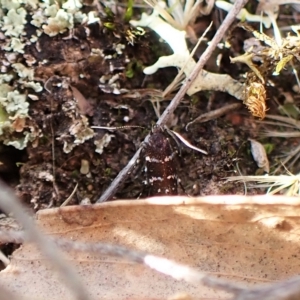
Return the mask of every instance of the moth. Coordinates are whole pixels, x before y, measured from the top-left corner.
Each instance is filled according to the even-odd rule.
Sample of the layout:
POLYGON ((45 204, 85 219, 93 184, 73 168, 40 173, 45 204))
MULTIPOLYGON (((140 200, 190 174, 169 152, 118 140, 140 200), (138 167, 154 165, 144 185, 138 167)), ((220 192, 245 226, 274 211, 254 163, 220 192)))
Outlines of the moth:
MULTIPOLYGON (((178 133, 160 125, 156 125, 152 130, 148 139, 143 146, 143 156, 145 159, 145 169, 147 178, 146 183, 148 186, 148 196, 178 195, 178 184, 179 180, 177 176, 177 170, 176 172, 177 163, 176 159, 177 151, 173 149, 169 139, 171 137, 175 140, 178 146, 177 138, 188 147, 204 154, 207 154, 207 152, 192 145, 178 133)), ((125 179, 131 172, 130 166, 134 165, 140 155, 141 147, 132 159, 124 169, 126 172, 122 170, 118 176, 120 177, 119 181, 125 180, 125 179)), ((114 130, 117 129, 124 129, 132 127, 141 127, 139 126, 127 126, 115 127, 91 126, 91 128, 114 130)), ((106 201, 111 192, 115 187, 109 189, 109 191, 99 198, 97 202, 101 203, 101 202, 106 201)))
POLYGON ((178 195, 178 181, 176 169, 176 164, 175 157, 178 152, 174 151, 166 134, 164 128, 157 126, 153 128, 148 141, 144 146, 145 152, 146 170, 147 181, 149 188, 149 196, 176 195, 178 195))

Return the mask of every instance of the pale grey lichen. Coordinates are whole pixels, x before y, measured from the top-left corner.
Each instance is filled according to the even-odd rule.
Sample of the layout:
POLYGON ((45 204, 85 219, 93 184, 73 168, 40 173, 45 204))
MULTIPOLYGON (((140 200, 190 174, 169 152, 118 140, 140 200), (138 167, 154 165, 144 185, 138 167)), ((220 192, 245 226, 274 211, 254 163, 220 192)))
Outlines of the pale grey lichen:
POLYGON ((46 17, 43 13, 43 11, 44 10, 40 9, 38 10, 32 15, 32 19, 30 23, 35 26, 39 28, 46 22, 46 17))
POLYGON ((22 41, 18 38, 14 38, 14 37, 10 39, 10 40, 7 44, 7 45, 3 47, 4 50, 17 52, 20 53, 24 53, 24 50, 25 44, 21 42, 22 41))
POLYGON ((4 83, 8 83, 13 79, 13 75, 9 74, 0 74, 0 84, 4 83))
MULTIPOLYGON (((5 83, 1 83, 0 86, 0 139, 5 145, 9 145, 13 146, 18 149, 24 149, 27 145, 28 141, 32 140, 31 132, 26 131, 22 132, 26 121, 25 120, 28 116, 29 103, 26 100, 26 94, 20 94, 20 92, 13 89, 9 84, 5 83), (21 132, 23 133, 20 135, 13 135, 14 132, 21 132)), ((3 76, 1 80, 6 80, 3 76)))
POLYGON ((12 146, 16 148, 17 149, 22 150, 27 147, 28 143, 31 139, 30 134, 29 132, 24 132, 24 137, 22 137, 18 139, 12 140, 7 140, 9 139, 4 140, 4 144, 8 146, 12 146))
POLYGON ((52 5, 46 6, 44 10, 44 12, 45 16, 53 18, 56 16, 58 9, 56 4, 54 4, 52 5))
POLYGON ((63 8, 64 9, 73 11, 77 11, 78 9, 82 8, 82 4, 80 0, 68 0, 64 2, 62 6, 63 8))
POLYGON ((96 17, 95 18, 96 12, 92 11, 88 13, 87 18, 87 22, 86 22, 88 25, 94 23, 100 23, 100 18, 96 17))
POLYGON ((20 6, 20 2, 17 0, 1 0, 1 7, 8 10, 15 9, 19 8, 20 6))
POLYGON ((26 10, 21 7, 17 9, 10 9, 7 14, 3 17, 3 21, 2 30, 5 31, 5 35, 8 36, 14 37, 18 37, 22 34, 24 30, 24 26, 26 23, 26 10))
POLYGON ((28 78, 29 80, 33 80, 34 78, 34 70, 32 68, 28 68, 22 64, 20 63, 16 63, 12 64, 12 68, 13 67, 20 78, 28 78))
POLYGON ((24 94, 20 94, 19 91, 11 91, 7 93, 7 97, 0 100, 1 105, 5 106, 6 111, 10 114, 10 119, 14 120, 16 118, 22 116, 22 117, 26 117, 28 116, 28 112, 29 104, 26 100, 26 95, 24 94))
POLYGON ((19 81, 23 86, 23 87, 27 88, 31 88, 32 89, 37 93, 41 92, 43 89, 42 85, 38 82, 32 81, 19 81))
POLYGON ((124 52, 121 50, 125 49, 125 45, 124 44, 120 44, 120 43, 116 45, 113 45, 115 50, 118 55, 120 55, 124 52))
POLYGON ((34 80, 34 72, 33 68, 28 68, 22 64, 20 63, 15 63, 11 65, 20 78, 20 80, 18 80, 18 83, 22 86, 26 88, 30 88, 34 90, 36 92, 40 92, 44 89, 43 88, 39 82, 32 81, 34 80))
POLYGON ((81 115, 80 115, 78 119, 74 120, 73 120, 72 124, 69 129, 69 136, 62 136, 56 139, 63 141, 63 151, 66 153, 70 153, 77 145, 82 144, 86 141, 94 137, 94 131, 89 127, 89 123, 87 118, 85 116, 81 115), (74 137, 72 139, 68 138, 70 137, 74 137))
POLYGON ((66 31, 68 29, 72 29, 74 25, 73 15, 69 13, 62 9, 59 9, 55 16, 56 17, 50 17, 47 21, 47 25, 43 25, 42 28, 43 28, 45 33, 50 36, 54 36, 58 34, 58 33, 62 33, 66 31))
MULTIPOLYGON (((242 8, 236 18, 240 20, 246 20, 249 22, 256 22, 263 23, 266 28, 270 28, 271 24, 271 20, 270 20, 269 16, 264 16, 260 14, 256 15, 254 15, 250 13, 244 8, 242 8)), ((217 0, 215 3, 215 4, 217 7, 222 9, 228 11, 232 8, 233 4, 221 0, 217 0)), ((273 6, 277 5, 276 4, 275 2, 273 6)))
POLYGON ((96 139, 95 137, 94 143, 96 147, 95 153, 96 152, 102 154, 104 150, 105 147, 107 147, 114 136, 115 135, 112 135, 107 133, 100 139, 96 139))
MULTIPOLYGON (((38 37, 44 33, 51 37, 67 31, 74 28, 76 24, 90 24, 96 22, 100 22, 97 12, 91 11, 86 13, 82 12, 83 2, 80 0, 67 0, 63 1, 47 0, 0 0, 0 28, 1 50, 4 51, 4 58, 1 62, 1 72, 5 74, 0 74, 0 141, 7 145, 11 145, 19 149, 24 149, 29 141, 35 139, 40 133, 28 125, 29 115, 29 100, 37 101, 40 98, 34 94, 43 91, 43 85, 35 79, 34 69, 35 61, 32 61, 28 54, 24 54, 27 46, 36 43, 37 50, 39 50, 38 37), (27 22, 36 27, 29 37, 25 29, 27 22)), ((87 119, 81 119, 80 121, 76 120, 68 133, 73 137, 73 141, 69 143, 65 142, 64 150, 67 152, 71 151, 76 145, 80 144, 94 136, 94 132, 89 128, 87 119)))

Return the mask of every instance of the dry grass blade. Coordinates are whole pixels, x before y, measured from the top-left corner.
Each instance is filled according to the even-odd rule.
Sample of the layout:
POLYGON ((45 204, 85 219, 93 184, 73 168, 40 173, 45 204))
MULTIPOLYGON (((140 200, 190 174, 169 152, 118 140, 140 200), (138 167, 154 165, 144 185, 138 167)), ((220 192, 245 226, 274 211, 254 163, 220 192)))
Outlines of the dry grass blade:
POLYGON ((290 174, 291 175, 265 176, 235 176, 227 178, 227 181, 253 182, 255 182, 258 184, 251 186, 257 188, 268 188, 267 194, 273 195, 279 193, 284 192, 288 196, 300 196, 300 175, 296 175, 290 174))
MULTIPOLYGON (((275 115, 267 115, 266 118, 270 119, 275 121, 261 121, 260 123, 262 124, 280 127, 283 127, 283 130, 279 131, 266 129, 260 131, 259 134, 264 137, 268 137, 291 138, 296 138, 300 137, 300 122, 290 117, 287 117, 275 115), (287 130, 289 129, 295 129, 293 130, 287 130), (295 131, 296 128, 299 131, 295 131)), ((280 162, 282 165, 286 165, 289 169, 293 168, 298 159, 300 155, 300 145, 295 146, 297 147, 291 149, 291 151, 285 153, 286 158, 280 162)), ((277 173, 281 167, 281 165, 275 169, 274 173, 277 173)), ((294 172, 298 174, 298 169, 294 172)))
POLYGON ((284 123, 290 124, 296 127, 299 127, 300 129, 300 122, 290 117, 286 117, 275 115, 267 115, 266 118, 276 120, 281 122, 284 123))
POLYGON ((286 132, 274 131, 269 130, 261 132, 261 135, 265 137, 280 137, 287 138, 300 137, 300 132, 294 131, 290 132, 286 132))

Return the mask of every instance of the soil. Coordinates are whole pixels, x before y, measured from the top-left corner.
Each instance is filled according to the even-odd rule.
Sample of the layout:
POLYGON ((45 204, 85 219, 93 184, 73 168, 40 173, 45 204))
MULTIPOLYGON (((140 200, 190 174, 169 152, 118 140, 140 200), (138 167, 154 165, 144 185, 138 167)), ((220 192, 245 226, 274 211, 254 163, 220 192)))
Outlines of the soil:
MULTIPOLYGON (((153 64, 160 56, 171 53, 167 45, 159 40, 156 34, 146 29, 145 35, 137 35, 121 14, 109 18, 113 28, 93 24, 87 26, 77 25, 74 31, 52 37, 43 34, 39 39, 40 52, 33 46, 26 47, 26 54, 31 55, 37 62, 35 66, 35 79, 44 83, 45 91, 39 94, 39 100, 30 102, 30 121, 40 133, 38 139, 21 152, 10 147, 2 147, 0 177, 13 187, 22 201, 35 210, 60 206, 68 199, 68 206, 83 203, 95 203, 138 149, 158 118, 154 106, 161 115, 174 94, 167 99, 161 99, 162 92, 174 78, 178 71, 174 68, 165 68, 150 76, 145 76, 142 71, 144 67, 153 64), (91 139, 91 126, 142 126, 124 128, 119 130, 93 129, 96 133, 91 139), (98 54, 90 55, 94 49, 100 49, 106 55, 107 59, 98 54), (118 55, 116 48, 118 44, 125 46, 118 55)), ((202 154, 174 141, 172 137, 169 138, 174 150, 179 152, 176 159, 176 171, 181 181, 178 193, 192 195, 233 194, 244 194, 244 187, 242 183, 226 182, 226 178, 237 174, 237 165, 242 175, 252 175, 258 172, 262 173, 251 156, 249 138, 258 139, 259 131, 266 126, 253 117, 244 106, 207 122, 193 124, 186 131, 186 125, 200 115, 232 103, 242 102, 227 94, 219 92, 208 91, 198 93, 190 97, 186 95, 170 120, 168 127, 180 134, 193 145, 207 151, 208 155, 202 154)), ((230 39, 232 47, 228 49, 217 50, 206 65, 206 70, 230 75, 234 78, 243 81, 244 75, 249 69, 243 64, 230 64, 229 57, 243 54, 243 41, 253 34, 234 26, 223 41, 230 39), (218 55, 223 56, 219 67, 214 63, 218 55)), ((269 112, 278 114, 278 105, 285 103, 287 95, 292 95, 293 100, 300 97, 290 88, 297 83, 289 67, 278 77, 274 77, 266 86, 269 112)), ((144 174, 145 154, 143 151, 134 171, 119 188, 113 199, 132 199, 149 196, 144 174)), ((273 144, 273 150, 268 157, 272 166, 280 153, 298 143, 298 139, 288 140, 264 138, 260 142, 273 144)), ((215 33, 221 21, 220 12, 214 9, 210 15, 195 22, 194 29, 197 36, 201 35, 211 20, 217 20, 208 35, 208 40, 215 33)), ((261 193, 265 190, 250 189, 247 194, 261 193)))

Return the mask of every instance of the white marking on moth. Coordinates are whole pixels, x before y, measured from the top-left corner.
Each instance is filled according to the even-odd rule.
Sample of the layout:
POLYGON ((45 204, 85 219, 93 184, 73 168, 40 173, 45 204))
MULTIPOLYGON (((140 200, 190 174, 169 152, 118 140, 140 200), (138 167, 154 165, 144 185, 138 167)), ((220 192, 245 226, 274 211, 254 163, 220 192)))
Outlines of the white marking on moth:
POLYGON ((157 158, 152 158, 148 156, 146 157, 146 161, 148 161, 154 163, 162 163, 163 165, 164 161, 163 160, 155 159, 157 158))
POLYGON ((163 181, 163 178, 161 177, 151 177, 149 180, 150 183, 152 183, 156 181, 163 181))
POLYGON ((178 177, 174 174, 172 175, 167 176, 167 179, 175 179, 178 177))
POLYGON ((173 158, 173 154, 169 156, 166 156, 164 159, 165 162, 171 161, 173 158))

